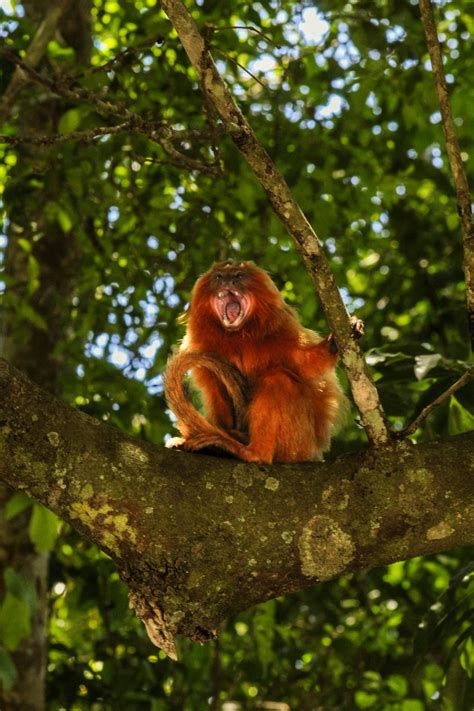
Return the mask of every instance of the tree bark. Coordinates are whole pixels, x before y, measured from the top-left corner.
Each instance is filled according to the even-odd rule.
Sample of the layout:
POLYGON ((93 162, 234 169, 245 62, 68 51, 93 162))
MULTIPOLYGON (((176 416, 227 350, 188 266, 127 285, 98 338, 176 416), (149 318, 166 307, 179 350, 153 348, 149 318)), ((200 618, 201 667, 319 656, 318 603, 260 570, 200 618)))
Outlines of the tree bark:
MULTIPOLYGON (((41 214, 42 202, 50 198, 46 189, 41 200, 24 205, 24 201, 11 203, 6 197, 7 211, 14 229, 9 231, 9 244, 7 249, 6 272, 12 284, 10 308, 6 308, 2 352, 32 378, 51 392, 58 392, 60 388, 60 376, 64 369, 57 347, 63 338, 69 313, 69 304, 74 281, 72 276, 76 253, 73 244, 58 227, 47 226, 41 214), (38 232, 43 232, 43 237, 36 243, 31 242, 32 252, 39 266, 39 285, 32 297, 27 294, 27 255, 16 241, 19 235, 28 241, 33 232, 30 226, 36 222, 38 232), (20 299, 26 300, 44 322, 45 327, 36 326, 20 317, 14 304, 20 299)), ((6 520, 3 511, 12 493, 10 487, 0 486, 0 562, 3 569, 9 568, 32 581, 36 590, 37 604, 31 619, 31 633, 12 654, 18 677, 12 690, 0 690, 0 708, 4 711, 42 711, 45 707, 45 683, 47 660, 48 554, 36 552, 29 535, 29 523, 31 509, 11 520, 6 520)), ((0 592, 5 592, 0 581, 0 592)))
POLYGON ((200 641, 211 638, 224 618, 272 597, 293 592, 351 571, 368 569, 411 557, 474 543, 474 432, 416 446, 408 442, 394 443, 382 449, 343 456, 331 462, 269 466, 245 464, 235 460, 172 451, 131 438, 75 410, 41 390, 3 360, 0 364, 0 478, 16 489, 23 490, 52 509, 110 555, 130 588, 131 600, 154 642, 173 656, 175 634, 183 634, 200 641))
POLYGON ((447 83, 444 72, 441 48, 437 32, 435 18, 431 0, 419 0, 420 11, 427 43, 440 110, 446 149, 456 194, 457 206, 460 219, 464 258, 463 262, 466 287, 466 297, 471 348, 474 352, 474 220, 470 190, 467 176, 462 157, 451 107, 447 83))

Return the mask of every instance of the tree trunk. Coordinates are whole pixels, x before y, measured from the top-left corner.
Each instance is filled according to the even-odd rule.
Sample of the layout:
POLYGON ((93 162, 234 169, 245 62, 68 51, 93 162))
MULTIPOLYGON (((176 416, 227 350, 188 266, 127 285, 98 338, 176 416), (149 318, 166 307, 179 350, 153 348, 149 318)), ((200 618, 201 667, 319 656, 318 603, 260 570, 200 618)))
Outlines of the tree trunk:
MULTIPOLYGON (((15 304, 9 301, 12 308, 6 310, 6 330, 3 350, 11 362, 17 365, 34 380, 51 392, 58 392, 62 363, 55 350, 63 336, 69 314, 69 306, 72 287, 72 271, 75 260, 71 240, 56 228, 46 224, 41 214, 42 202, 38 199, 32 212, 28 211, 28 205, 9 203, 7 198, 6 205, 10 220, 9 241, 7 252, 6 269, 14 298, 28 300, 25 285, 27 281, 27 255, 19 245, 17 238, 27 239, 33 247, 32 254, 39 264, 39 286, 29 303, 46 325, 44 329, 14 315, 15 304), (44 234, 36 244, 32 240, 35 232, 44 234), (32 230, 31 224, 37 224, 36 230, 32 230)), ((23 711, 44 709, 44 690, 47 655, 47 583, 48 555, 36 552, 30 540, 28 527, 31 510, 28 511, 8 521, 0 514, 0 558, 3 568, 10 568, 33 581, 37 595, 37 606, 31 621, 31 634, 12 655, 18 675, 15 687, 9 692, 0 692, 0 708, 4 711, 16 709, 23 711)), ((6 504, 12 493, 7 487, 0 487, 0 505, 6 504)), ((47 190, 41 200, 48 200, 47 190)))
MULTIPOLYGON (((63 340, 69 314, 74 274, 78 272, 77 254, 71 235, 65 235, 58 225, 47 222, 44 207, 48 200, 55 200, 60 192, 60 176, 48 167, 48 150, 41 148, 22 148, 23 158, 18 181, 24 184, 25 165, 32 165, 31 177, 42 184, 32 196, 16 189, 14 172, 4 200, 8 219, 8 243, 6 260, 7 293, 3 318, 0 350, 7 358, 50 392, 59 393, 63 363, 57 347, 63 340), (36 264, 38 278, 37 289, 31 294, 31 264, 36 264), (26 303, 33 311, 27 312, 18 307, 26 303), (31 253, 24 249, 25 242, 30 245, 31 253)), ((8 521, 3 514, 4 506, 11 496, 11 488, 0 486, 0 564, 3 569, 10 568, 33 582, 37 596, 37 604, 31 618, 31 633, 12 654, 18 678, 10 691, 0 689, 0 710, 5 711, 42 711, 45 707, 45 678, 47 659, 48 555, 35 551, 28 533, 30 509, 8 521)), ((43 102, 28 110, 22 109, 20 123, 24 131, 42 134, 56 131, 62 108, 57 99, 43 102)), ((38 23, 45 17, 51 3, 43 1, 25 2, 26 14, 38 23)), ((84 24, 77 26, 77 38, 82 37, 86 41, 87 13, 84 13, 84 24)), ((78 4, 84 12, 88 5, 87 1, 78 4)), ((3 580, 0 580, 0 594, 4 597, 3 580)), ((67 10, 61 23, 69 22, 67 10)), ((76 16, 77 6, 69 10, 76 16)))

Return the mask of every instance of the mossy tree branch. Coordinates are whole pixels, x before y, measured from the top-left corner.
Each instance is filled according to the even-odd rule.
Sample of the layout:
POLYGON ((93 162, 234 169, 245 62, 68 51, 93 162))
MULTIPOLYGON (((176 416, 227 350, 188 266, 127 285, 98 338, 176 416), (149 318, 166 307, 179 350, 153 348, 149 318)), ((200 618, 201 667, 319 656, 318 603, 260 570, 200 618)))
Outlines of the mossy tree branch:
POLYGON ((131 600, 154 642, 174 657, 174 636, 182 633, 200 642, 213 636, 223 619, 266 599, 302 589, 347 572, 371 568, 399 560, 474 543, 474 433, 416 446, 404 441, 374 453, 371 449, 326 463, 259 466, 228 459, 176 452, 134 439, 74 409, 44 392, 0 359, 0 478, 11 486, 31 494, 110 554, 130 589, 131 600))

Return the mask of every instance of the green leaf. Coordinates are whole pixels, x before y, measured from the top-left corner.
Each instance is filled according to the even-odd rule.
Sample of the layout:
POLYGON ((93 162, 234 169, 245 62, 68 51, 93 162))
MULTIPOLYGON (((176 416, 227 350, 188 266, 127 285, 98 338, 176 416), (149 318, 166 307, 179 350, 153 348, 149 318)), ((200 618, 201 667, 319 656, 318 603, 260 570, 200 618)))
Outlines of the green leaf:
POLYGON ((10 520, 25 510, 34 503, 33 502, 32 499, 25 494, 20 492, 13 494, 6 504, 4 511, 4 516, 6 520, 10 520))
POLYGON ((23 639, 29 636, 31 630, 30 617, 31 611, 30 606, 26 602, 15 597, 11 592, 7 592, 0 608, 0 638, 6 648, 10 651, 15 651, 23 639))
POLYGON ((28 292, 30 295, 34 293, 38 289, 40 284, 39 280, 40 270, 40 266, 38 261, 31 253, 28 257, 28 292))
POLYGON ((0 687, 7 691, 11 690, 17 678, 17 671, 9 653, 4 649, 0 648, 0 687))
POLYGON ((474 416, 466 409, 462 405, 453 395, 450 400, 448 422, 448 428, 449 434, 459 434, 470 431, 474 429, 474 416))
POLYGON ((26 239, 22 238, 18 238, 17 242, 19 246, 23 249, 23 251, 27 253, 31 253, 32 246, 30 241, 26 239))
POLYGON ((64 113, 59 121, 58 128, 60 134, 69 133, 73 131, 77 130, 80 125, 81 121, 81 112, 77 109, 70 109, 64 113))
POLYGON ((401 711, 424 711, 425 707, 423 703, 416 699, 407 699, 402 702, 401 707, 401 711))
POLYGON ((59 526, 59 520, 56 515, 41 505, 35 502, 29 528, 29 532, 30 538, 35 547, 38 552, 46 552, 52 550, 58 534, 59 526))
POLYGON ((376 695, 361 690, 356 692, 355 697, 356 706, 361 709, 370 708, 374 707, 378 700, 376 695))
POLYGON ((42 331, 47 331, 47 326, 46 322, 42 316, 27 302, 24 301, 18 304, 18 313, 20 317, 28 321, 32 324, 38 329, 42 331))
POLYGON ((408 688, 408 684, 406 679, 402 676, 398 674, 392 674, 387 680, 387 685, 390 689, 396 696, 401 698, 407 694, 408 688))
POLYGON ((275 654, 273 648, 273 643, 275 632, 275 624, 276 600, 271 600, 261 605, 260 605, 256 611, 254 619, 254 634, 256 645, 257 656, 262 666, 263 674, 266 677, 270 664, 275 660, 275 654))
POLYGON ((32 612, 36 609, 37 601, 37 595, 35 585, 33 580, 16 572, 13 568, 9 567, 5 569, 4 574, 5 587, 14 597, 28 604, 29 607, 32 612))
POLYGON ((68 213, 62 208, 58 206, 57 213, 57 218, 62 230, 66 233, 68 233, 72 230, 73 223, 68 213))

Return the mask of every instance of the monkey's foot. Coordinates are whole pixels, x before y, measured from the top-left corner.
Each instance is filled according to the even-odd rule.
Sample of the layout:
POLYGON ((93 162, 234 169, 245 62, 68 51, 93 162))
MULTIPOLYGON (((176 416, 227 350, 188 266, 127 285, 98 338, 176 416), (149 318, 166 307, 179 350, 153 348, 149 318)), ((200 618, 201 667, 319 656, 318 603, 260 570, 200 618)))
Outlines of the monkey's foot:
POLYGON ((184 438, 176 436, 172 438, 165 443, 165 447, 167 448, 174 449, 184 449, 184 446, 186 441, 184 438))
POLYGON ((216 441, 221 442, 216 436, 211 435, 207 433, 200 433, 198 434, 192 435, 185 440, 183 440, 183 449, 187 451, 197 451, 204 448, 216 445, 216 441))

